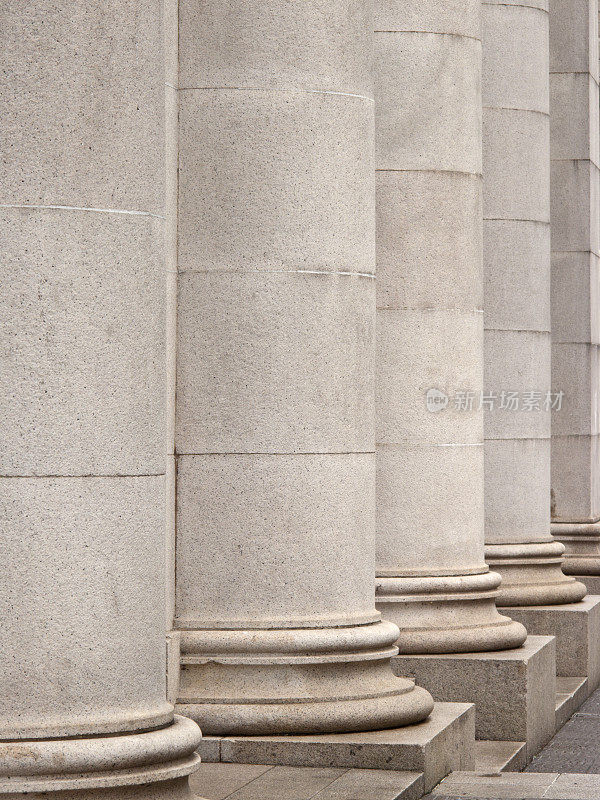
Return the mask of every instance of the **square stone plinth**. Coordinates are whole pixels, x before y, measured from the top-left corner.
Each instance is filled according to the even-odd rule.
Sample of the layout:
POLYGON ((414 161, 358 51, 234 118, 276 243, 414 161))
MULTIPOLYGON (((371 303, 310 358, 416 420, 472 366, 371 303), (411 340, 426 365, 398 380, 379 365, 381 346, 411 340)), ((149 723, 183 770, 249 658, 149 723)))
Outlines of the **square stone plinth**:
POLYGON ((588 677, 588 694, 600 685, 600 596, 588 595, 581 602, 569 604, 546 606, 513 607, 500 609, 501 612, 522 623, 530 634, 539 635, 552 635, 556 637, 556 659, 557 675, 561 677, 588 677))
POLYGON ((423 790, 428 791, 452 770, 468 770, 474 767, 475 708, 471 703, 435 703, 433 713, 424 722, 394 729, 334 734, 313 735, 204 737, 198 751, 204 761, 251 764, 366 769, 380 769, 423 773, 423 790))
POLYGON ((555 730, 555 639, 549 636, 529 636, 522 647, 505 651, 477 653, 425 655, 403 655, 392 658, 392 668, 396 674, 414 678, 418 685, 428 689, 436 701, 474 702, 476 709, 476 735, 478 739, 526 742, 528 761, 550 740, 555 730))

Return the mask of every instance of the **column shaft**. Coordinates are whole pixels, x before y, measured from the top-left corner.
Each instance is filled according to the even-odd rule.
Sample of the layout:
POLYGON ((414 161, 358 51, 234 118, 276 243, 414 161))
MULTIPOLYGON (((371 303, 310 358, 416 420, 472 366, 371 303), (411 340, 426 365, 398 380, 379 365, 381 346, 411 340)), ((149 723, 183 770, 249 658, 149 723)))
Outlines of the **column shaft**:
POLYGON ((364 0, 308 0, 298 3, 211 0, 203 4, 181 0, 179 22, 178 354, 176 427, 177 503, 176 625, 181 632, 182 661, 179 706, 212 733, 320 732, 397 726, 425 718, 433 706, 430 696, 411 682, 394 678, 388 664, 398 629, 381 621, 373 602, 375 468, 373 418, 374 258, 373 109, 371 78, 372 14, 364 0))
POLYGON ((3 579, 0 585, 0 671, 0 793, 54 793, 68 789, 122 798, 152 783, 155 796, 185 795, 200 736, 196 724, 176 716, 165 698, 164 549, 164 426, 163 121, 160 7, 159 2, 114 0, 101 4, 40 1, 34 5, 11 3, 3 11, 2 41, 5 64, 2 74, 3 127, 0 207, 4 286, 0 298, 2 341, 0 415, 0 508, 3 579))
POLYGON ((553 0, 550 4, 550 83, 552 302, 552 373, 553 393, 563 392, 561 407, 552 412, 552 532, 566 547, 564 572, 583 575, 600 575, 600 468, 598 386, 600 340, 598 287, 600 240, 599 173, 598 0, 553 0))
POLYGON ((550 412, 547 404, 550 387, 550 272, 548 12, 546 0, 533 0, 525 6, 486 1, 482 5, 483 69, 483 118, 484 224, 485 388, 495 403, 485 411, 485 511, 486 557, 489 564, 502 575, 500 605, 532 605, 572 602, 582 598, 586 588, 561 572, 563 547, 550 536, 550 412))
POLYGON ((500 579, 485 565, 483 545, 483 413, 481 409, 483 338, 481 243, 481 45, 479 37, 479 0, 456 4, 429 0, 423 3, 378 2, 375 16, 377 241, 378 275, 377 302, 377 608, 400 628, 400 653, 432 653, 498 649, 520 645, 527 635, 523 627, 498 614, 494 603, 500 579), (464 408, 459 401, 461 392, 469 397, 464 408), (436 391, 442 405, 431 405, 436 391))

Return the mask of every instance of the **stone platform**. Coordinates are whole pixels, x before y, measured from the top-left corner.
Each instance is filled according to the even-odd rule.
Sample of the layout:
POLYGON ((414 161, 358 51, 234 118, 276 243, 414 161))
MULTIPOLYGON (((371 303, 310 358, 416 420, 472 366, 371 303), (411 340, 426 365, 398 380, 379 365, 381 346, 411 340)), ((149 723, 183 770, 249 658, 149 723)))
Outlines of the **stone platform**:
POLYGON ((556 668, 558 677, 588 677, 588 694, 596 689, 600 683, 600 596, 588 595, 580 602, 562 605, 542 606, 512 607, 500 610, 525 625, 530 634, 552 636, 556 636, 556 668))
POLYGON ((392 658, 392 668, 396 674, 415 678, 417 683, 430 691, 435 700, 470 702, 476 705, 476 739, 526 742, 528 761, 551 739, 555 731, 555 685, 555 640, 549 636, 529 636, 521 648, 496 652, 435 655, 403 655, 392 658))
POLYGON ((423 773, 423 790, 428 791, 452 770, 474 768, 474 754, 475 709, 472 704, 458 703, 436 703, 433 712, 427 720, 417 724, 395 729, 324 735, 251 736, 204 737, 199 752, 204 762, 219 762, 243 764, 393 770, 423 773))

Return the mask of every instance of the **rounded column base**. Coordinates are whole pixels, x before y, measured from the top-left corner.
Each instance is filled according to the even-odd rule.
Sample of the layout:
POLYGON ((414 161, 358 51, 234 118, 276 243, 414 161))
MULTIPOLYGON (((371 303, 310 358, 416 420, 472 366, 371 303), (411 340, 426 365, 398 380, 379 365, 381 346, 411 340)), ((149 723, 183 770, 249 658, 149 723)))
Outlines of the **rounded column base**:
POLYGON ((564 573, 574 575, 585 575, 600 576, 600 522, 594 523, 552 523, 551 531, 556 540, 565 546, 564 561, 562 568, 564 573))
POLYGON ((453 576, 386 577, 376 578, 376 605, 384 617, 398 625, 400 632, 396 643, 401 654, 430 654, 476 652, 511 649, 522 645, 528 635, 524 626, 498 613, 495 602, 501 576, 487 571, 481 574, 453 576))
POLYGON ((389 659, 398 652, 394 645, 398 632, 396 626, 385 621, 369 624, 338 628, 259 630, 209 630, 181 632, 181 673, 177 709, 191 718, 201 722, 204 733, 216 735, 249 735, 316 734, 370 730, 404 726, 424 720, 433 709, 433 700, 427 691, 416 686, 412 680, 394 677, 389 659))
POLYGON ((550 541, 540 543, 486 545, 485 550, 486 560, 489 566, 501 575, 502 581, 497 602, 499 606, 518 606, 566 604, 580 601, 586 594, 586 587, 562 571, 564 560, 563 555, 565 547, 559 542, 550 541))
POLYGON ((172 798, 179 800, 190 796, 187 777, 199 766, 200 758, 194 753, 201 741, 201 734, 196 722, 177 716, 169 727, 142 733, 108 736, 90 736, 73 739, 20 740, 0 741, 0 797, 19 797, 25 793, 47 797, 57 793, 64 800, 66 791, 75 798, 92 798, 99 800, 166 800, 172 798))

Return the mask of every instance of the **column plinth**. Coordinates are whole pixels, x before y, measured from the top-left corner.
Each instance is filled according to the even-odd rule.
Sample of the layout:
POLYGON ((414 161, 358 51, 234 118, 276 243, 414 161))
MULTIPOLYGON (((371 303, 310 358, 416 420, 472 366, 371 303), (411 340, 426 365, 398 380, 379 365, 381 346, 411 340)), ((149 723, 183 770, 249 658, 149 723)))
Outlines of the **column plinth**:
POLYGON ((564 572, 564 546, 558 542, 550 541, 537 543, 486 545, 486 558, 490 566, 502 574, 502 582, 498 605, 505 606, 542 605, 570 603, 580 601, 586 594, 585 586, 564 572))
POLYGON ((394 678, 388 660, 398 652, 393 645, 398 635, 397 627, 387 622, 378 622, 367 625, 334 629, 214 631, 182 632, 182 646, 179 706, 182 712, 202 722, 204 730, 218 735, 270 733, 275 729, 282 733, 330 732, 392 727, 420 721, 423 717, 423 710, 430 702, 427 693, 415 686, 412 680, 394 678))
POLYGON ((498 574, 487 571, 471 575, 446 576, 378 577, 376 584, 378 606, 387 619, 402 627, 397 642, 400 652, 405 654, 475 652, 507 649, 520 646, 524 640, 524 629, 522 625, 499 613, 495 607, 501 578, 498 574))
POLYGON ((590 523, 552 523, 551 530, 553 535, 565 548, 564 555, 563 572, 572 575, 600 576, 600 522, 590 523))

